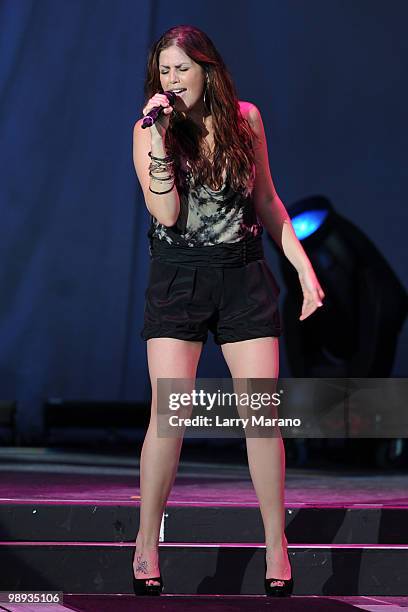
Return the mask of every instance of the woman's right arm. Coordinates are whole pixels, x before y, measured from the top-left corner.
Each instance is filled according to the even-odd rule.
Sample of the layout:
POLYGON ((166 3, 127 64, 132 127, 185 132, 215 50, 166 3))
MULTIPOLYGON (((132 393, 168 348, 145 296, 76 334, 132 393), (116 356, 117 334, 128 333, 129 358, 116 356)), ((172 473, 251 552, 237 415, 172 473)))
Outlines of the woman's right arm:
MULTIPOLYGON (((180 202, 175 183, 172 190, 164 194, 157 194, 150 191, 149 186, 155 191, 165 191, 171 187, 173 181, 164 181, 160 183, 149 176, 149 166, 152 159, 147 155, 151 151, 151 156, 162 158, 166 157, 165 142, 166 129, 163 129, 169 121, 167 112, 166 117, 162 116, 156 121, 159 125, 154 124, 151 128, 141 129, 143 119, 138 120, 134 127, 133 134, 133 158, 135 170, 141 186, 147 208, 153 217, 155 217, 159 223, 169 227, 173 226, 176 222, 179 215, 180 207, 180 202)), ((150 107, 146 106, 144 111, 149 112, 150 107)))

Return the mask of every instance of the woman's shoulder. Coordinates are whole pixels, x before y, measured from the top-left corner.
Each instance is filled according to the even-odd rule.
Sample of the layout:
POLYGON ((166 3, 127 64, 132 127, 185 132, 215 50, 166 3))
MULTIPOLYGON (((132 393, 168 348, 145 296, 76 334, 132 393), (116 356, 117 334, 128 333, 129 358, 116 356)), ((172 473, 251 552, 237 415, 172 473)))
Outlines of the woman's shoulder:
POLYGON ((255 104, 251 102, 239 100, 239 104, 241 113, 245 119, 246 119, 251 123, 255 122, 260 115, 259 110, 255 104))

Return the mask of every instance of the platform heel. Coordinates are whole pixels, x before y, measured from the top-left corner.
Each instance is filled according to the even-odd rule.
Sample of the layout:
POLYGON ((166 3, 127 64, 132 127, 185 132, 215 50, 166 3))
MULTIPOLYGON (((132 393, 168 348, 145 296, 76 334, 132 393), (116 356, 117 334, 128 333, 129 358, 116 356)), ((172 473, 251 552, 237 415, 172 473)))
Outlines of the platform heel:
POLYGON ((157 596, 161 595, 164 587, 162 579, 160 575, 159 577, 137 579, 133 576, 133 587, 135 595, 142 596, 157 596), (160 584, 147 584, 149 580, 154 580, 160 582, 160 584))
MULTIPOLYGON (((292 595, 294 582, 293 581, 293 574, 292 565, 288 554, 289 563, 291 568, 291 578, 286 580, 278 578, 265 578, 264 580, 265 592, 267 596, 278 597, 283 597, 292 595), (272 585, 273 582, 279 582, 284 584, 272 585)), ((264 560, 265 571, 264 576, 266 575, 266 570, 267 566, 266 561, 266 550, 264 560)))
POLYGON ((163 581, 161 576, 146 578, 135 578, 133 569, 134 563, 134 558, 133 556, 132 565, 133 588, 135 595, 140 596, 158 596, 162 593, 164 586, 163 581), (158 584, 146 584, 152 580, 160 583, 158 584))

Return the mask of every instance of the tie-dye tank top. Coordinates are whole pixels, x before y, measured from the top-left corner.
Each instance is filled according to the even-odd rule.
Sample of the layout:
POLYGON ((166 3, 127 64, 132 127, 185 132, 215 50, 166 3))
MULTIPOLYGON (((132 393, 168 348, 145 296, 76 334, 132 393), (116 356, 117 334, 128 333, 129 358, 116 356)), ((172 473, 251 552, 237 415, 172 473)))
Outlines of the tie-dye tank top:
POLYGON ((149 239, 155 238, 161 240, 165 240, 168 244, 193 247, 198 246, 210 246, 222 243, 234 243, 250 237, 262 236, 263 228, 257 217, 252 200, 253 178, 245 193, 235 192, 229 185, 224 171, 224 182, 220 190, 211 190, 208 185, 196 184, 193 178, 188 162, 184 162, 181 169, 183 189, 179 190, 180 206, 180 212, 176 224, 171 227, 160 224, 155 217, 151 215, 151 222, 148 234, 149 239))

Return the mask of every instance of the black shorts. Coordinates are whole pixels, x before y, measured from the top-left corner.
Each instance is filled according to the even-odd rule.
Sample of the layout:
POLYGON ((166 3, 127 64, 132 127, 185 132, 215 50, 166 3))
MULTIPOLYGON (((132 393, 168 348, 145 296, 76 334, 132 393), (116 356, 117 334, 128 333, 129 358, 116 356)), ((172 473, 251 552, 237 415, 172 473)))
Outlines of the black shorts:
POLYGON ((264 257, 249 261, 245 260, 241 263, 234 255, 227 264, 213 256, 221 250, 216 247, 200 247, 212 255, 204 265, 205 257, 193 265, 179 257, 177 262, 165 260, 163 254, 150 260, 149 280, 145 294, 144 325, 140 335, 144 340, 160 337, 168 337, 185 340, 207 342, 208 330, 213 333, 215 343, 219 345, 226 343, 271 336, 281 336, 281 326, 278 302, 280 289, 264 257))

